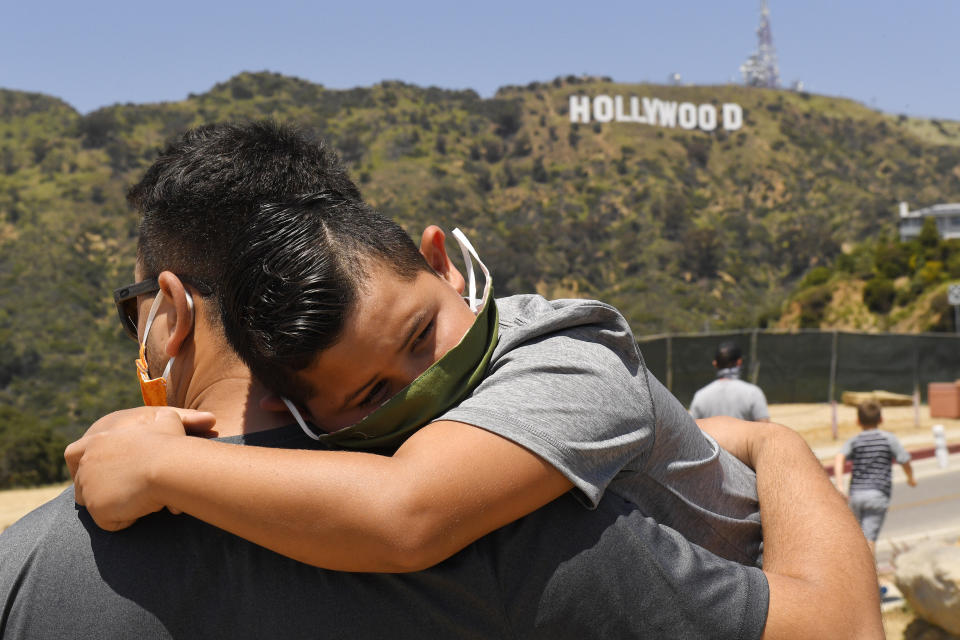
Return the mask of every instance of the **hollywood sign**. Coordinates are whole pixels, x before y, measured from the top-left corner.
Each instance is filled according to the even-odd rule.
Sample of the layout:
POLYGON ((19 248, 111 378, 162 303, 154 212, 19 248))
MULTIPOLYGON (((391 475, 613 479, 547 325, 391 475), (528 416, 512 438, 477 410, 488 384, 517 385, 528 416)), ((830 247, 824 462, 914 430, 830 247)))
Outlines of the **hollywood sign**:
POLYGON ((628 122, 691 130, 713 131, 719 126, 728 131, 740 129, 743 124, 743 111, 741 105, 734 103, 723 103, 719 111, 715 105, 708 103, 698 105, 688 102, 664 101, 654 98, 630 96, 628 101, 622 96, 599 95, 593 98, 583 95, 570 95, 569 111, 571 123, 588 123, 592 120, 599 123, 620 122, 628 122))

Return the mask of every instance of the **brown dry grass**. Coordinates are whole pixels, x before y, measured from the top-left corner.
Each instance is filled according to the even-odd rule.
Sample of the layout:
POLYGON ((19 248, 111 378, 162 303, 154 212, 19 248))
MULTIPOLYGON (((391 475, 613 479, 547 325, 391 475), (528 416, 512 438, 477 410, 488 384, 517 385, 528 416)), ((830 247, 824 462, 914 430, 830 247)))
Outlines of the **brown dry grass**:
POLYGON ((13 489, 0 492, 0 531, 4 530, 14 522, 38 506, 60 494, 69 483, 60 484, 28 489, 13 489))

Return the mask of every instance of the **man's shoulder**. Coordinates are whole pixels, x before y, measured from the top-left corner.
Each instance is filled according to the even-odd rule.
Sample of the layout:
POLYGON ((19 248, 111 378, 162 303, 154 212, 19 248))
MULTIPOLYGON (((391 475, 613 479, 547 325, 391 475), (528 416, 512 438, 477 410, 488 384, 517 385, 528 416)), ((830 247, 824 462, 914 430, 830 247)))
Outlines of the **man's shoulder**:
POLYGON ((700 399, 719 393, 723 393, 724 389, 729 389, 730 380, 720 378, 716 378, 699 389, 695 392, 694 396, 695 400, 699 395, 700 399))

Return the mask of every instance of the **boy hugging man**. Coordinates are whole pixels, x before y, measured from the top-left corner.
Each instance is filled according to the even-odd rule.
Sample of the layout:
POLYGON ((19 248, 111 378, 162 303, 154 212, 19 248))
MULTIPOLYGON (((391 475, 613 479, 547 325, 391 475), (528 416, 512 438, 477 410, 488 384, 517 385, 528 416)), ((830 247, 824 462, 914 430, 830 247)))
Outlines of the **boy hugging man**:
POLYGON ((863 432, 844 442, 841 452, 836 455, 834 468, 836 483, 839 490, 844 494, 844 466, 847 459, 852 460, 852 470, 849 491, 849 504, 868 541, 871 551, 875 552, 876 541, 890 502, 892 483, 891 467, 894 461, 901 464, 911 487, 916 486, 910 461, 911 457, 894 434, 877 428, 882 422, 881 407, 877 402, 867 401, 859 405, 857 411, 857 421, 863 432))
MULTIPOLYGON (((130 460, 130 469, 145 469, 142 480, 123 485, 149 493, 151 507, 182 511, 297 560, 327 568, 352 571, 412 571, 438 563, 485 534, 526 515, 571 489, 591 509, 607 491, 640 507, 642 512, 720 556, 746 564, 759 563, 761 536, 755 474, 702 432, 677 400, 646 370, 625 318, 611 306, 591 300, 548 300, 533 294, 493 300, 488 274, 483 301, 476 301, 469 242, 459 236, 470 279, 468 304, 461 295, 467 284, 447 256, 443 231, 429 226, 418 250, 404 230, 359 200, 326 190, 266 207, 238 233, 218 297, 226 337, 257 378, 286 401, 306 432, 329 450, 299 451, 237 447, 195 438, 146 452, 152 460, 130 460), (187 482, 173 468, 216 468, 219 482, 187 482)), ((143 513, 100 514, 90 511, 97 521, 126 521, 143 513)), ((134 500, 116 501, 128 510, 134 500)))

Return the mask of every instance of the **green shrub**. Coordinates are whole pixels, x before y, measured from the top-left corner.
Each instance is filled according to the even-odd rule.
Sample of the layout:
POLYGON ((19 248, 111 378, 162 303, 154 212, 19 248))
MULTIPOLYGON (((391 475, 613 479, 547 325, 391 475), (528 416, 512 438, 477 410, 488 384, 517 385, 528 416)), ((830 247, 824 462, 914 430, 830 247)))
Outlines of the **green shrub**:
POLYGON ((832 277, 832 272, 828 267, 822 266, 816 266, 807 273, 802 282, 802 287, 809 287, 818 286, 826 283, 832 277))
POLYGON ((795 299, 801 305, 800 324, 800 328, 819 328, 823 320, 824 314, 832 298, 832 291, 825 284, 806 290, 795 299))
POLYGON ((885 313, 889 312, 893 305, 896 296, 896 292, 893 283, 890 279, 882 277, 876 277, 868 282, 864 288, 863 297, 863 301, 870 311, 877 313, 885 313))
POLYGON ((25 487, 62 481, 67 477, 63 456, 63 450, 67 443, 66 439, 53 433, 50 426, 42 424, 34 418, 11 407, 0 407, 0 489, 16 487, 25 487))
POLYGON ((544 166, 542 156, 535 159, 532 171, 532 176, 533 180, 540 183, 544 183, 548 182, 549 178, 548 174, 544 166))
POLYGON ((945 275, 943 262, 938 261, 928 261, 916 272, 916 279, 926 286, 942 281, 945 275))
POLYGON ((877 246, 874 255, 874 265, 878 273, 882 274, 885 278, 893 279, 909 273, 909 260, 910 256, 906 245, 902 243, 897 242, 893 243, 882 243, 877 246))

